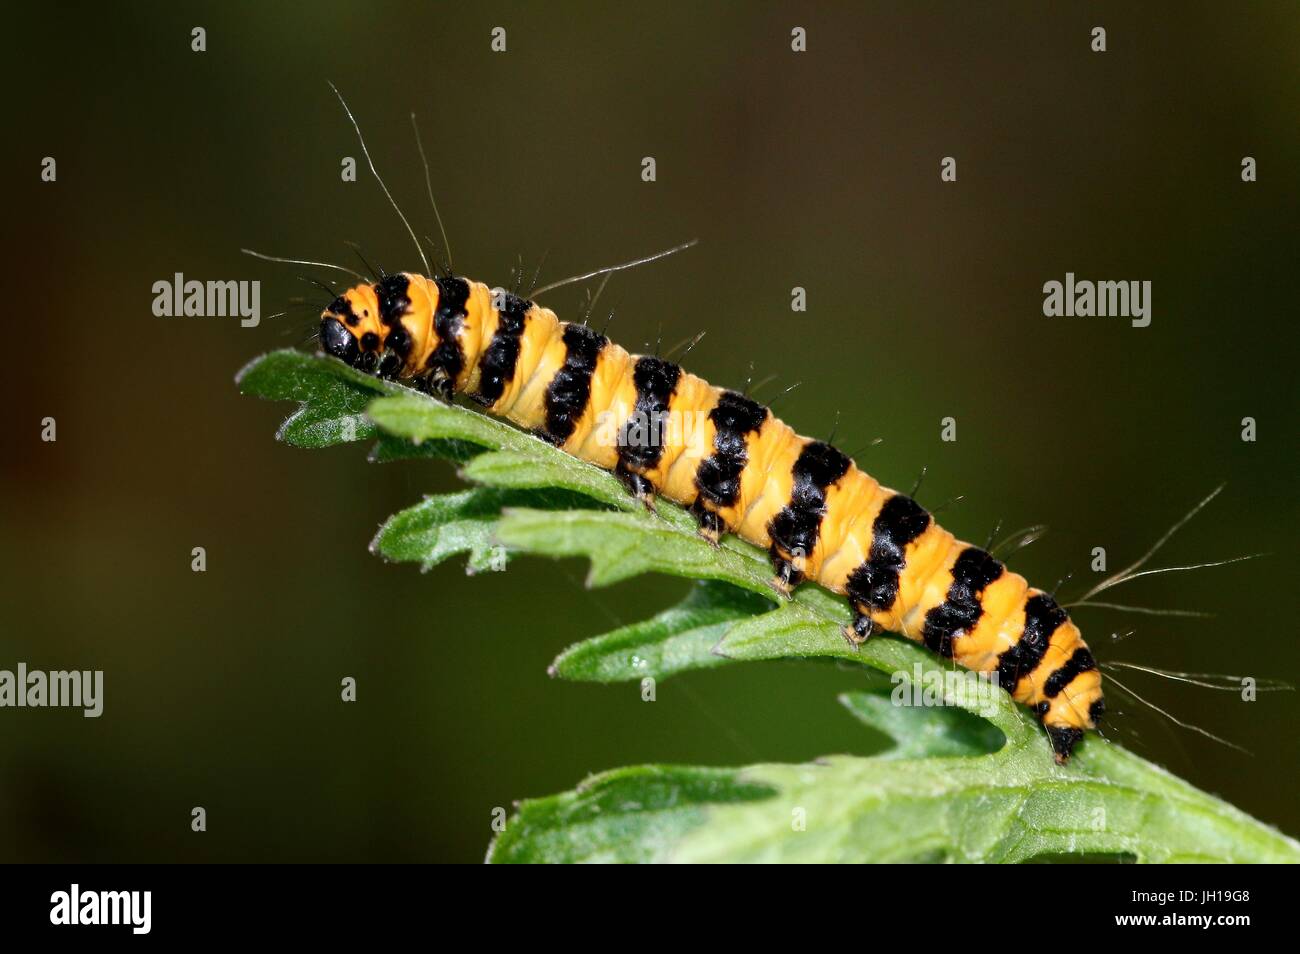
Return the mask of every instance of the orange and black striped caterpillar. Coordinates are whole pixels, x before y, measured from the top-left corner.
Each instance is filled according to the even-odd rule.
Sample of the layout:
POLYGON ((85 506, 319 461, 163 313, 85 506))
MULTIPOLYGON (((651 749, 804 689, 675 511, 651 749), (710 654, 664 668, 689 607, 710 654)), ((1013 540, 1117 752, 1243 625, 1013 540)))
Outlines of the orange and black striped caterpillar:
POLYGON ((635 356, 585 325, 561 322, 549 308, 464 278, 400 273, 353 287, 334 300, 321 316, 320 339, 324 352, 354 367, 449 399, 460 393, 580 459, 611 471, 648 506, 658 494, 691 509, 703 536, 716 544, 721 534, 732 533, 769 550, 781 592, 808 579, 847 597, 856 615, 843 634, 856 647, 880 630, 899 632, 969 669, 995 674, 1000 685, 1036 713, 1049 735, 1057 762, 1064 763, 1086 730, 1095 729, 1105 709, 1098 668, 1076 625, 1050 595, 1033 587, 984 550, 956 540, 910 497, 883 487, 832 445, 800 436, 762 405, 739 393, 718 388, 660 357, 635 356), (652 441, 610 441, 601 422, 658 419, 676 416, 699 422, 698 440, 682 428, 666 428, 652 441))

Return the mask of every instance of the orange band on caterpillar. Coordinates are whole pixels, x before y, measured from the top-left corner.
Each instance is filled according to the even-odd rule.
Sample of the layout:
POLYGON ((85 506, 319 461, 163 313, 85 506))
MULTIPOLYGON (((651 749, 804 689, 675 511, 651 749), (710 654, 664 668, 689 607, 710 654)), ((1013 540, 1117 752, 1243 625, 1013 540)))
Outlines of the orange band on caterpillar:
POLYGON ((847 597, 856 615, 844 635, 857 646, 878 629, 901 633, 969 669, 997 674, 1000 685, 1037 714, 1049 735, 1058 762, 1065 762, 1085 731, 1095 728, 1104 710, 1100 673, 1077 627, 1049 594, 1035 589, 984 550, 958 541, 911 498, 883 487, 832 445, 800 436, 758 402, 712 385, 659 357, 635 356, 586 326, 562 322, 546 307, 465 279, 403 273, 349 289, 323 312, 320 339, 325 352, 361 370, 449 397, 458 392, 571 454, 615 473, 630 491, 648 503, 658 494, 689 508, 709 540, 730 532, 769 550, 781 590, 808 579, 847 597), (608 423, 684 420, 694 426, 666 428, 652 440, 610 440, 608 423))

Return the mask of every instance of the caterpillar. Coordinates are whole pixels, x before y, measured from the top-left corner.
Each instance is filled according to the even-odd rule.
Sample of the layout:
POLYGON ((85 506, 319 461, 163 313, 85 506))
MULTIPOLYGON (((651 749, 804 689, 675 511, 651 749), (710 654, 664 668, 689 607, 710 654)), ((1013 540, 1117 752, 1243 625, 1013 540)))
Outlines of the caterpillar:
POLYGON ((349 288, 322 311, 319 338, 323 352, 369 374, 400 381, 448 400, 459 394, 582 460, 611 472, 650 508, 659 496, 688 508, 711 544, 730 532, 768 551, 775 569, 774 587, 785 595, 807 579, 847 598, 854 615, 843 636, 856 648, 880 631, 896 632, 972 670, 988 673, 1017 701, 1030 707, 1046 730, 1057 762, 1064 765, 1086 731, 1096 729, 1105 710, 1099 669, 1077 626, 1050 594, 1034 588, 984 549, 959 541, 911 497, 884 487, 828 442, 799 436, 764 405, 741 393, 716 387, 664 358, 631 354, 585 324, 567 323, 537 302, 461 277, 398 273, 349 288), (601 422, 675 418, 699 422, 698 432, 670 426, 650 441, 609 440, 601 422))

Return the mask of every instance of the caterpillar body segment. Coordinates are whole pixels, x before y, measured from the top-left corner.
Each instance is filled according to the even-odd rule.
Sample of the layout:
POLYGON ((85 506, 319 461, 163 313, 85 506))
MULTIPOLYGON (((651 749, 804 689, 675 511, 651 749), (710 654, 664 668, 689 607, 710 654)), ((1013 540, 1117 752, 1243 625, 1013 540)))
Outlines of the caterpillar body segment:
POLYGON ((972 670, 996 674, 999 685, 1035 711, 1049 735, 1058 762, 1065 762, 1085 731, 1096 728, 1104 710, 1100 673, 1078 629, 1056 602, 982 549, 954 539, 915 500, 882 486, 834 446, 798 435, 766 407, 739 393, 721 389, 659 357, 633 355, 587 326, 563 322, 546 307, 465 279, 402 273, 351 288, 323 312, 320 339, 325 352, 359 369, 448 397, 460 393, 571 454, 612 472, 647 506, 659 495, 688 507, 709 541, 730 532, 770 551, 777 588, 785 593, 807 579, 847 597, 856 615, 844 636, 858 646, 878 630, 897 632, 972 670))

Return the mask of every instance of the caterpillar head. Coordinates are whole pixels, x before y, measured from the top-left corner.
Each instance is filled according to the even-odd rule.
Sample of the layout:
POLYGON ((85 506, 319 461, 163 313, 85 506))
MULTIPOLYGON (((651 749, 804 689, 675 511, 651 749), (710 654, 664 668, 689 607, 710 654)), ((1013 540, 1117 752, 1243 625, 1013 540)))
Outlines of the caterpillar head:
POLYGON ((395 377, 404 365, 409 337, 399 322, 394 328, 385 326, 381 296, 385 291, 382 282, 375 285, 364 284, 353 287, 334 300, 322 313, 319 337, 322 351, 361 371, 383 377, 395 377))

